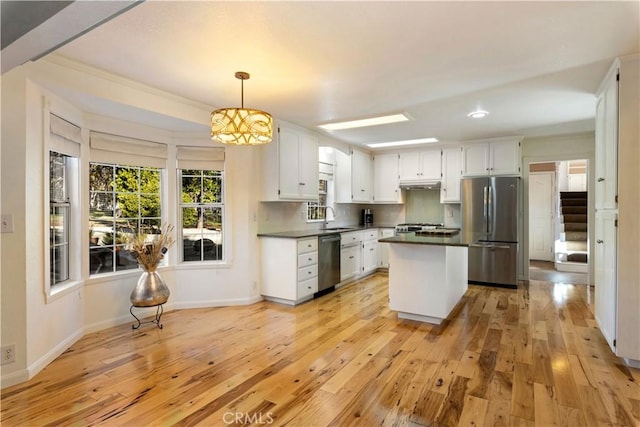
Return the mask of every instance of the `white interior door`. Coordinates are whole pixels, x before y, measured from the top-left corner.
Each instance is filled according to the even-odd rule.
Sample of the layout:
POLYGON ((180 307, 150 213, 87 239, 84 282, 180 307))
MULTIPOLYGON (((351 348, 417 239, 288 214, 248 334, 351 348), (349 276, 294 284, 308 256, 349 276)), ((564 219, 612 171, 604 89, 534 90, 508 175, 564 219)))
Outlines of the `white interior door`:
POLYGON ((529 177, 529 259, 536 260, 553 261, 554 213, 555 196, 554 192, 555 180, 555 172, 532 172, 529 177))

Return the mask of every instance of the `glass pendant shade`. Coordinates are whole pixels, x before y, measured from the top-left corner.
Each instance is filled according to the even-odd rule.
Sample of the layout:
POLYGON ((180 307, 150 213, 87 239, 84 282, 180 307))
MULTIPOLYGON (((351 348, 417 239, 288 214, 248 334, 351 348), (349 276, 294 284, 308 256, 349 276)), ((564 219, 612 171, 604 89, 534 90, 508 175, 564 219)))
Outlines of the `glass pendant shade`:
POLYGON ((257 145, 270 143, 272 140, 272 119, 271 115, 263 111, 259 110, 240 108, 227 108, 215 110, 211 114, 211 135, 212 139, 221 143, 241 145, 257 145))
POLYGON ((235 73, 235 77, 241 80, 241 108, 227 108, 215 110, 211 114, 211 136, 213 140, 226 144, 245 145, 257 145, 270 143, 272 140, 272 129, 273 127, 271 115, 261 110, 249 109, 245 109, 243 100, 244 96, 243 84, 245 80, 250 79, 250 74, 240 71, 235 73))

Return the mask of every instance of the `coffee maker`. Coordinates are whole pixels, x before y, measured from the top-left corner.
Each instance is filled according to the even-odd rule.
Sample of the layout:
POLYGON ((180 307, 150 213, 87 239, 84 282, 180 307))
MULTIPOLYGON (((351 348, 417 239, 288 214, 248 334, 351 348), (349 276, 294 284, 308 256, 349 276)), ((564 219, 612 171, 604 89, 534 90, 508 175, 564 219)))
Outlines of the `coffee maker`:
POLYGON ((365 226, 372 226, 374 221, 373 217, 373 213, 371 209, 363 209, 362 208, 361 213, 360 225, 365 226))

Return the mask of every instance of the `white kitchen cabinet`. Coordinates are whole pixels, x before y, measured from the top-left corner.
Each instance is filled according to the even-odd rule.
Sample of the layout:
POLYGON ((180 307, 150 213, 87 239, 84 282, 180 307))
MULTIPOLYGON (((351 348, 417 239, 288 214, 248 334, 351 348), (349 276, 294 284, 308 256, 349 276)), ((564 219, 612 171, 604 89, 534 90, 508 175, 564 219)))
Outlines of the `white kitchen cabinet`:
POLYGON ((442 170, 441 157, 442 153, 440 149, 432 149, 416 152, 412 152, 400 153, 399 158, 399 179, 401 183, 413 183, 417 184, 428 181, 439 181, 441 178, 442 170))
POLYGON ((440 197, 441 203, 460 203, 460 183, 462 172, 462 150, 461 147, 442 149, 442 167, 443 173, 440 197))
POLYGON ((463 176, 468 177, 472 176, 505 175, 519 176, 521 172, 520 143, 519 139, 509 139, 507 140, 502 140, 479 142, 463 145, 462 172, 463 176))
POLYGON ((318 182, 319 178, 318 163, 318 139, 309 132, 301 128, 281 125, 277 129, 273 142, 262 147, 262 197, 262 201, 318 201, 318 182))
POLYGON ((611 348, 615 349, 614 342, 616 335, 617 298, 617 230, 616 225, 617 213, 613 211, 597 211, 595 217, 595 237, 596 241, 594 258, 595 306, 595 318, 606 340, 611 348))
POLYGON ((613 68, 604 80, 597 98, 595 132, 595 171, 596 175, 595 194, 595 209, 617 209, 616 197, 617 193, 618 133, 618 93, 617 68, 613 68))
MULTIPOLYGON (((379 268, 389 268, 389 243, 385 243, 379 242, 378 244, 379 260, 379 268)), ((379 231, 379 237, 380 239, 389 237, 393 237, 395 233, 395 228, 380 228, 379 231)))
POLYGON ((341 273, 340 278, 341 282, 348 280, 360 274, 361 256, 361 246, 360 244, 354 245, 342 247, 340 252, 341 258, 341 273))
POLYGON ((311 299, 318 290, 318 237, 298 239, 268 237, 262 236, 260 240, 262 255, 261 293, 265 299, 292 305, 311 299))
POLYGON ((371 156, 367 153, 353 148, 351 156, 352 163, 351 167, 352 177, 352 202, 370 202, 372 198, 371 183, 371 156))
POLYGON ((373 202, 378 203, 401 203, 401 193, 399 189, 398 161, 399 157, 397 153, 388 153, 373 156, 373 202))
POLYGON ((364 242, 363 247, 363 274, 367 274, 373 272, 378 268, 379 260, 378 244, 377 239, 373 241, 368 241, 364 242))

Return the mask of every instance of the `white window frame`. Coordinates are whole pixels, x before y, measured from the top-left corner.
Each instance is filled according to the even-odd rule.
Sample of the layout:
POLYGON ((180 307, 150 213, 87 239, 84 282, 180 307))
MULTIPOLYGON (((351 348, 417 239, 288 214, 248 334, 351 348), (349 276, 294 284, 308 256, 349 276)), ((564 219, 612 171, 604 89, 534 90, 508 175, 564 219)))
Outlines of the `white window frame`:
MULTIPOLYGON (((182 168, 177 170, 178 183, 177 188, 178 197, 179 201, 178 206, 179 229, 178 233, 179 249, 179 262, 184 265, 221 264, 226 264, 228 259, 227 230, 227 226, 225 206, 226 196, 226 178, 224 170, 205 168, 182 168), (202 259, 204 252, 202 245, 200 251, 201 260, 184 260, 184 245, 185 237, 183 233, 183 214, 184 208, 220 208, 221 212, 221 221, 220 244, 222 247, 222 253, 220 259, 212 260, 208 260, 202 259), (219 172, 221 180, 221 201, 213 203, 184 203, 182 200, 182 175, 183 170, 196 170, 202 172, 219 172)), ((204 235, 200 237, 204 240, 204 235)))
MULTIPOLYGON (((159 227, 160 229, 166 222, 163 216, 165 209, 163 205, 163 198, 164 169, 153 167, 107 162, 93 161, 89 163, 89 172, 93 164, 101 165, 116 169, 119 167, 124 168, 132 168, 140 170, 144 169, 151 170, 157 170, 159 177, 159 184, 158 191, 160 215, 157 217, 147 217, 153 219, 157 218, 160 222, 159 227)), ((136 268, 129 268, 118 271, 114 262, 118 255, 115 253, 112 254, 112 259, 111 270, 102 272, 93 273, 91 270, 91 248, 95 249, 96 245, 89 245, 89 278, 94 279, 101 278, 107 276, 119 274, 126 274, 129 272, 140 270, 136 263, 136 268)), ((129 218, 136 221, 136 231, 140 229, 140 225, 144 218, 140 216, 140 211, 136 218, 129 218)), ((120 193, 114 190, 103 193, 112 194, 114 198, 120 193)), ((139 199, 142 194, 147 193, 141 193, 139 187, 137 193, 128 193, 131 194, 137 194, 139 199)), ((113 247, 114 249, 118 246, 114 241, 113 245, 106 245, 110 248, 113 247)), ((89 189, 88 196, 91 197, 91 184, 89 179, 89 189)), ((113 230, 113 238, 117 238, 117 231, 113 230)), ((113 223, 114 227, 117 221, 114 217, 113 223)), ((166 260, 161 263, 166 266, 166 260)), ((116 205, 114 201, 114 210, 116 205)), ((89 212, 89 219, 91 220, 89 212)))
POLYGON ((82 270, 81 266, 82 246, 82 222, 80 194, 81 177, 80 154, 83 141, 81 128, 51 111, 50 102, 46 100, 43 112, 43 133, 44 137, 43 150, 44 206, 46 211, 44 217, 44 264, 45 268, 44 281, 44 291, 46 304, 51 302, 82 286, 82 270), (58 283, 52 283, 51 278, 50 234, 51 226, 50 216, 52 204, 50 198, 50 152, 55 152, 67 156, 65 171, 69 211, 68 228, 68 278, 58 283))

